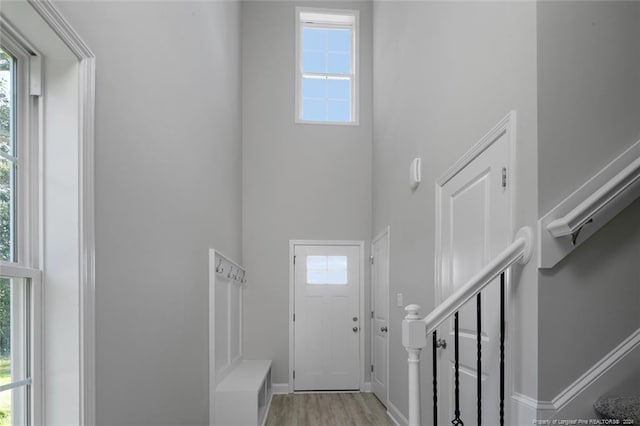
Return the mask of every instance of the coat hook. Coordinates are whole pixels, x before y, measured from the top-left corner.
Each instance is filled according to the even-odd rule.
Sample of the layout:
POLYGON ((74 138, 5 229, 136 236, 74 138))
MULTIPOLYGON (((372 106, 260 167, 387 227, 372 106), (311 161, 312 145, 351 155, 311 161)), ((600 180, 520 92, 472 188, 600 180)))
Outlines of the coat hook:
POLYGON ((227 278, 231 278, 232 277, 233 267, 232 265, 229 274, 228 272, 227 278))
POLYGON ((571 243, 574 247, 576 245, 578 237, 580 233, 585 225, 593 223, 593 218, 591 218, 581 226, 575 231, 571 234, 571 243))
POLYGON ((222 260, 223 259, 219 258, 219 261, 217 266, 215 270, 215 271, 219 273, 222 272, 221 268, 222 260))

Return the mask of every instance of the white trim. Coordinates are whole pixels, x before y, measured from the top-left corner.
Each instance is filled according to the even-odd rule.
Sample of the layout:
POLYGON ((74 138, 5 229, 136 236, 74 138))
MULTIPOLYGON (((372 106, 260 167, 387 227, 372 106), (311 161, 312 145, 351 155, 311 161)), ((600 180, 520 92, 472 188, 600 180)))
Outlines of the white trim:
POLYGON ((239 264, 215 249, 209 249, 208 256, 209 273, 208 290, 208 321, 209 361, 208 371, 209 391, 209 424, 213 426, 215 419, 215 399, 217 387, 232 370, 241 364, 244 356, 243 347, 243 329, 244 286, 246 270, 239 264), (238 290, 238 301, 237 312, 233 312, 233 306, 230 292, 227 293, 227 339, 226 343, 227 351, 226 365, 219 369, 220 360, 216 360, 216 331, 215 321, 216 315, 215 311, 216 303, 216 286, 225 285, 230 290, 232 285, 237 286, 238 290), (239 338, 238 353, 232 359, 231 344, 232 334, 231 325, 232 315, 237 315, 239 338), (222 266, 224 271, 218 272, 218 266, 222 266), (237 273, 230 275, 235 267, 237 273), (223 281, 217 280, 220 275, 223 281))
MULTIPOLYGON (((639 328, 596 363, 576 380, 558 394, 550 401, 538 400, 514 391, 511 397, 514 406, 521 406, 522 412, 531 413, 536 413, 533 418, 544 419, 551 419, 562 414, 563 410, 570 409, 571 405, 576 402, 582 397, 587 399, 586 405, 591 406, 597 397, 609 390, 609 385, 617 383, 621 379, 628 376, 628 367, 637 365, 640 358, 640 328, 639 328), (607 374, 614 373, 618 367, 620 377, 614 377, 611 381, 601 388, 596 388, 600 380, 605 378, 607 374), (629 365, 624 365, 627 360, 629 365)), ((531 424, 532 418, 529 418, 527 424, 531 424)), ((567 413, 569 418, 575 413, 567 413)))
POLYGON ((436 185, 442 187, 452 178, 456 175, 490 146, 499 139, 506 133, 510 133, 509 144, 510 150, 514 145, 515 139, 513 136, 516 120, 516 113, 513 109, 502 119, 462 156, 437 180, 436 185))
POLYGON ((79 89, 78 93, 79 115, 78 140, 79 144, 79 219, 80 269, 79 273, 80 285, 80 346, 79 350, 80 368, 80 424, 90 426, 95 424, 95 220, 94 175, 95 101, 95 56, 88 46, 50 0, 26 0, 78 59, 78 79, 79 89))
MULTIPOLYGON (((507 168, 508 178, 507 190, 509 195, 509 227, 513 230, 516 223, 516 212, 515 207, 518 202, 518 187, 516 167, 517 161, 517 114, 516 110, 511 110, 492 128, 437 179, 435 186, 435 215, 434 260, 435 306, 437 307, 444 301, 441 285, 442 274, 441 267, 442 255, 441 251, 442 231, 439 225, 441 221, 441 203, 443 186, 486 150, 495 142, 499 140, 506 134, 509 152, 507 168)), ((506 285, 505 304, 506 331, 505 342, 505 362, 507 366, 505 373, 505 382, 513 384, 511 378, 514 377, 513 370, 513 363, 512 344, 509 333, 509 324, 514 323, 516 314, 511 308, 511 296, 512 274, 508 269, 504 280, 506 285)), ((521 263, 526 263, 530 260, 534 248, 532 235, 526 235, 525 239, 529 241, 525 246, 521 263)), ((510 405, 506 404, 505 413, 506 418, 511 418, 510 405)), ((441 373, 443 369, 438 369, 438 380, 442 381, 441 373)), ((529 233, 531 229, 527 227, 525 233, 529 233)), ((514 235, 514 242, 519 236, 514 235)), ((525 228, 521 228, 516 232, 520 232, 525 228)))
MULTIPOLYGON (((359 58, 360 42, 360 11, 356 9, 342 9, 295 7, 295 48, 294 57, 295 61, 294 120, 295 124, 327 125, 348 126, 359 126, 360 107, 359 103, 360 93, 360 62, 359 58), (351 110, 352 120, 348 122, 330 121, 319 121, 305 120, 301 118, 301 108, 302 76, 300 51, 301 47, 301 34, 302 26, 306 23, 301 19, 301 15, 307 13, 321 15, 336 15, 353 18, 352 23, 348 22, 337 24, 327 24, 324 26, 336 26, 342 28, 348 28, 352 29, 352 49, 353 53, 352 62, 352 74, 348 75, 351 82, 351 110)), ((316 25, 319 23, 315 23, 311 25, 316 25)))
POLYGON ((532 425, 534 420, 539 418, 538 414, 541 409, 541 405, 535 399, 523 394, 514 391, 511 396, 511 424, 520 425, 532 425))
POLYGON ((538 222, 539 243, 538 248, 538 268, 552 268, 565 257, 636 199, 640 196, 640 186, 637 182, 640 178, 640 141, 638 141, 610 162, 591 178, 544 215, 538 222), (574 246, 571 241, 571 237, 557 238, 569 235, 579 229, 589 218, 594 220, 582 228, 574 246))
POLYGON ((635 350, 640 349, 640 329, 638 329, 605 356, 575 381, 564 390, 557 395, 551 402, 553 407, 558 411, 562 410, 584 390, 592 385, 619 362, 635 350))
POLYGON ((273 395, 282 394, 288 394, 289 392, 289 383, 273 383, 272 386, 272 393, 273 395))
MULTIPOLYGON (((374 256, 373 248, 375 243, 382 238, 387 236, 387 318, 387 322, 389 322, 391 293, 390 284, 390 244, 390 225, 387 225, 385 229, 373 238, 370 245, 370 255, 374 256)), ((386 385, 385 400, 381 402, 386 405, 389 401, 389 346, 391 332, 391 328, 388 323, 386 358, 386 363, 385 367, 386 371, 386 385)), ((376 318, 370 318, 370 338, 371 342, 370 347, 370 351, 371 365, 373 362, 375 332, 373 328, 373 324, 376 318)), ((371 293, 370 297, 371 307, 371 311, 375 311, 374 307, 375 297, 372 284, 373 270, 374 265, 370 263, 370 289, 371 293)), ((372 391, 371 385, 373 378, 371 377, 369 382, 370 386, 370 391, 372 391)))
POLYGON ((394 423, 399 426, 406 426, 409 424, 408 420, 394 404, 390 401, 388 401, 387 409, 387 413, 394 423))
POLYGON ((371 382, 364 382, 361 388, 361 392, 366 393, 371 393, 372 391, 372 387, 371 382))
POLYGON ((364 241, 360 240, 290 240, 289 245, 289 314, 288 318, 289 328, 289 365, 288 369, 289 381, 289 393, 294 393, 293 367, 295 366, 295 351, 294 338, 295 332, 293 319, 293 315, 295 307, 295 273, 293 260, 294 258, 296 245, 305 245, 320 246, 324 245, 337 246, 357 246, 359 249, 359 280, 358 285, 359 287, 358 298, 360 324, 359 349, 359 381, 360 391, 363 391, 365 384, 364 378, 365 358, 365 327, 366 321, 363 321, 364 307, 364 288, 365 284, 364 271, 364 241))

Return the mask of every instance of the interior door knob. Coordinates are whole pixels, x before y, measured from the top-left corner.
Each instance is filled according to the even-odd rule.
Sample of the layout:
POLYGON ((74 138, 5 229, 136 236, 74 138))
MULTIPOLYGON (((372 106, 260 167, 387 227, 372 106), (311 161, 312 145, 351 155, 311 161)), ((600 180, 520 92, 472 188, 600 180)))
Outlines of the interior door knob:
POLYGON ((380 330, 381 332, 385 332, 385 334, 388 330, 389 329, 385 326, 381 327, 380 330))
POLYGON ((442 339, 437 339, 435 347, 438 348, 446 349, 447 345, 447 344, 446 340, 442 339))
POLYGON ((352 329, 354 333, 358 332, 359 329, 356 325, 356 327, 352 327, 354 328, 352 329))

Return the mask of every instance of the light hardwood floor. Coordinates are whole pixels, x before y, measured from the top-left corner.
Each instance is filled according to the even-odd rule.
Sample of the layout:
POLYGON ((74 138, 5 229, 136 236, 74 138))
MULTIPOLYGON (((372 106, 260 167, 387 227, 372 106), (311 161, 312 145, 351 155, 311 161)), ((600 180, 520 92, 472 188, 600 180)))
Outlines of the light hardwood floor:
POLYGON ((274 395, 266 422, 266 426, 344 426, 348 425, 377 426, 394 426, 393 422, 386 413, 385 407, 370 393, 304 393, 298 394, 274 395))

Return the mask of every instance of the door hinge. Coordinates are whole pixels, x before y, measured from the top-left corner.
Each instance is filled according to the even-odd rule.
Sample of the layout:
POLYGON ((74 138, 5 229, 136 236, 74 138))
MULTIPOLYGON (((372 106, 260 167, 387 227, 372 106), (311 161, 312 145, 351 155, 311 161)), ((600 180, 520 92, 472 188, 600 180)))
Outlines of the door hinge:
POLYGON ((294 255, 293 258, 293 263, 295 266, 296 262, 296 255, 294 255))
POLYGON ((293 379, 295 379, 295 370, 293 370, 293 379))
POLYGON ((374 257, 372 254, 370 257, 370 264, 372 264, 373 266, 374 262, 374 257))
POLYGON ((295 322, 295 313, 293 313, 293 322, 295 322))
POLYGON ((371 311, 371 317, 373 320, 374 316, 374 311, 371 311))
POLYGON ((507 186, 507 169, 508 168, 504 167, 502 169, 502 188, 506 188, 507 186))
POLYGON ((374 371, 374 367, 373 363, 370 367, 370 371, 373 372, 374 371))

